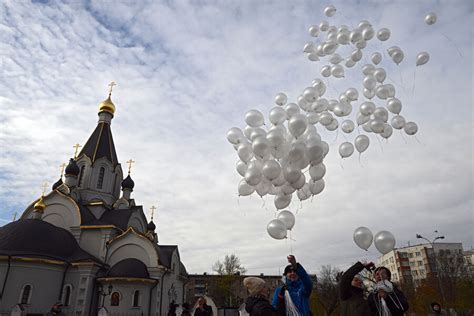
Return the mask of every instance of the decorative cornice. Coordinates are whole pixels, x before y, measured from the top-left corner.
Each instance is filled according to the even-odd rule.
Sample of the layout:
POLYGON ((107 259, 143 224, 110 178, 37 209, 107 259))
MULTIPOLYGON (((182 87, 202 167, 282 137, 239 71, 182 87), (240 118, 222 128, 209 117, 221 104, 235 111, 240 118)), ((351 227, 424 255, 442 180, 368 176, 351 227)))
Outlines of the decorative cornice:
POLYGON ((155 284, 159 283, 159 280, 154 279, 138 278, 118 277, 106 277, 102 278, 98 278, 97 281, 101 283, 140 283, 151 284, 155 284))
POLYGON ((115 241, 120 239, 124 237, 130 233, 132 233, 141 238, 151 243, 153 243, 147 237, 142 234, 137 232, 131 227, 129 227, 126 231, 112 239, 108 241, 107 242, 108 245, 115 241))

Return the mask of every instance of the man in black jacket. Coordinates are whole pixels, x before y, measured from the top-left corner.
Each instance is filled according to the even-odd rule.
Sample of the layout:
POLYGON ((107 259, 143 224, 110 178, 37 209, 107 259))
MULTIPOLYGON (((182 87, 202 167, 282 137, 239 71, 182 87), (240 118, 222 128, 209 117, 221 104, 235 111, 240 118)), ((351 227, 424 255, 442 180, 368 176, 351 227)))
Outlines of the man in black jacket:
POLYGON ((408 303, 406 298, 402 291, 399 290, 394 284, 390 282, 391 278, 391 271, 384 267, 379 267, 374 271, 375 281, 377 282, 373 292, 368 295, 368 302, 373 316, 383 316, 387 315, 396 316, 402 316, 408 309, 408 303))
POLYGON ((365 264, 358 262, 355 264, 342 274, 339 284, 340 297, 341 301, 340 314, 342 316, 371 316, 368 303, 364 298, 363 282, 362 277, 358 275, 364 268, 370 270, 374 265, 372 262, 365 264))

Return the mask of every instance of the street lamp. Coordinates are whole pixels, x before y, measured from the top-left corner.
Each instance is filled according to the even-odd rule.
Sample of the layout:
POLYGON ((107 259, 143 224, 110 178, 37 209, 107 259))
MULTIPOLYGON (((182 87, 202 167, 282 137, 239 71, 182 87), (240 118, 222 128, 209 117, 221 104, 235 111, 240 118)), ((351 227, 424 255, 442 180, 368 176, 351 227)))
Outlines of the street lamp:
POLYGON ((99 284, 98 289, 99 295, 103 296, 102 297, 102 303, 101 308, 104 307, 105 299, 105 297, 111 295, 113 288, 112 284, 109 285, 107 289, 108 289, 108 292, 106 294, 102 285, 103 284, 99 284))
MULTIPOLYGON (((444 292, 444 290, 441 283, 440 275, 438 267, 436 253, 435 249, 434 244, 437 240, 446 238, 443 236, 438 236, 436 237, 431 241, 423 236, 419 234, 416 234, 416 238, 419 239, 423 239, 427 241, 431 246, 433 250, 434 258, 434 263, 436 271, 436 276, 438 284, 439 289, 442 297, 443 303, 444 306, 446 303, 444 292)), ((434 231, 437 233, 437 230, 434 231)))

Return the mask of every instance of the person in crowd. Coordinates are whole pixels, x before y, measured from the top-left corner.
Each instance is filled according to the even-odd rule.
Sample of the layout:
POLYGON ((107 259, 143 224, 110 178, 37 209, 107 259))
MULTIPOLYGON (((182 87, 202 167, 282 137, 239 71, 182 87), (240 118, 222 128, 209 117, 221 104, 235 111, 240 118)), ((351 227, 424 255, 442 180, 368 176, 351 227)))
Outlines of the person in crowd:
POLYGON ((191 316, 191 313, 189 303, 186 302, 182 304, 182 311, 181 316, 191 316))
POLYGON ((287 311, 294 306, 297 310, 300 316, 311 316, 309 301, 313 286, 313 282, 301 264, 296 262, 294 255, 290 255, 286 258, 290 264, 285 267, 284 274, 284 281, 285 285, 276 289, 273 297, 272 304, 274 308, 278 308, 278 298, 283 289, 288 291, 289 297, 289 301, 285 300, 285 307, 287 311))
POLYGON ((364 297, 364 289, 363 278, 359 274, 364 268, 370 271, 371 269, 376 268, 372 262, 365 264, 358 262, 345 271, 340 278, 339 287, 340 301, 340 316, 369 316, 371 315, 368 303, 364 297))
POLYGON ((207 305, 207 301, 204 297, 200 296, 197 302, 196 310, 195 308, 194 316, 212 316, 213 314, 213 312, 211 306, 207 305))
POLYGON ((446 314, 442 311, 440 303, 434 302, 430 304, 430 312, 429 316, 444 315, 446 314))
POLYGON ((47 313, 46 316, 65 316, 65 315, 62 311, 62 307, 63 305, 59 302, 54 304, 53 304, 51 308, 50 312, 47 313))
POLYGON ((256 277, 247 277, 243 279, 243 284, 246 288, 249 294, 249 295, 245 301, 245 309, 247 313, 251 316, 285 316, 284 299, 284 293, 282 290, 278 298, 277 308, 275 308, 270 304, 269 299, 270 290, 263 279, 256 277))
POLYGON ((174 299, 169 305, 169 308, 167 316, 176 316, 176 309, 179 305, 175 303, 174 299))
POLYGON ((374 274, 376 284, 373 292, 369 294, 368 301, 372 316, 402 316, 408 309, 408 302, 403 292, 396 287, 396 285, 391 282, 391 271, 382 266, 375 269, 374 274))

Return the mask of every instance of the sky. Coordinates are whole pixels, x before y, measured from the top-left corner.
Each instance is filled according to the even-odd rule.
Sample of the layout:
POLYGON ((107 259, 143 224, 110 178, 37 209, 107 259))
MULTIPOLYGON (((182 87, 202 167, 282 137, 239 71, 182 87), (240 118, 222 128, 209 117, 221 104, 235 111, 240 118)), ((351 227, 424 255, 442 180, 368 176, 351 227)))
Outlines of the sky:
MULTIPOLYGON (((112 97, 117 109, 111 125, 118 157, 125 171, 127 159, 135 159, 131 175, 135 183, 133 197, 149 217, 152 204, 157 207, 155 218, 160 244, 178 245, 181 258, 189 273, 211 273, 213 264, 228 254, 236 254, 250 274, 277 274, 282 272, 290 252, 311 274, 328 264, 344 269, 357 260, 375 260, 380 255, 372 244, 367 252, 354 245, 352 234, 357 227, 366 226, 374 233, 383 230, 391 231, 397 240, 396 248, 419 243, 414 234, 419 233, 431 239, 442 233, 446 242, 461 242, 465 250, 472 249, 474 232, 473 197, 473 147, 474 139, 473 116, 472 1, 244 1, 7 1, 0 5, 0 226, 7 223, 41 195, 43 182, 55 183, 60 175, 60 165, 74 154, 73 144, 84 144, 96 126, 98 105, 107 95, 109 82, 116 81, 112 97), (238 197, 237 186, 242 177, 234 170, 239 156, 225 138, 230 127, 245 128, 245 112, 255 108, 263 113, 269 127, 268 114, 275 105, 275 94, 282 92, 288 94, 288 102, 294 102, 313 79, 320 78, 327 84, 326 98, 336 98, 350 86, 358 89, 361 97, 353 103, 352 119, 363 100, 361 69, 374 51, 383 53, 382 67, 387 71, 387 83, 393 84, 403 105, 402 116, 417 123, 419 130, 415 137, 396 131, 387 142, 371 133, 369 147, 359 158, 357 154, 342 160, 337 149, 343 141, 353 141, 357 133, 331 132, 317 124, 318 132, 331 148, 324 160, 327 169, 324 192, 303 202, 294 197, 288 209, 296 214, 296 224, 287 240, 274 240, 267 233, 266 224, 277 216, 272 197, 238 197), (310 62, 302 51, 306 42, 320 40, 309 35, 308 28, 324 20, 337 27, 345 24, 352 30, 362 20, 368 20, 376 30, 385 27, 391 30, 391 38, 384 43, 373 38, 363 50, 364 58, 354 67, 346 70, 345 78, 322 78, 320 68, 329 62, 327 56, 318 62, 310 62), (403 50, 405 57, 398 67, 390 60, 386 50, 394 44, 403 50), (415 67, 416 54, 424 51, 430 54, 429 63, 415 67), (436 12, 438 19, 433 26, 423 21, 428 12, 436 12), (331 3, 337 10, 333 17, 324 16, 324 8, 331 3)), ((340 53, 345 58, 351 51, 341 48, 340 53)))

